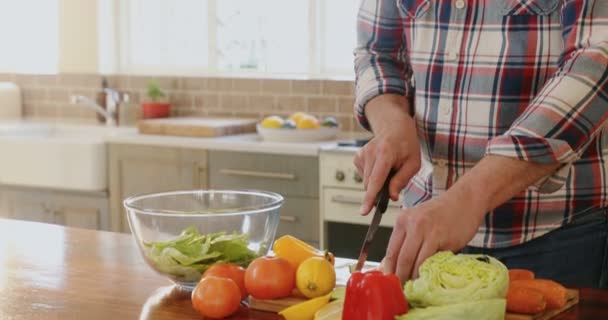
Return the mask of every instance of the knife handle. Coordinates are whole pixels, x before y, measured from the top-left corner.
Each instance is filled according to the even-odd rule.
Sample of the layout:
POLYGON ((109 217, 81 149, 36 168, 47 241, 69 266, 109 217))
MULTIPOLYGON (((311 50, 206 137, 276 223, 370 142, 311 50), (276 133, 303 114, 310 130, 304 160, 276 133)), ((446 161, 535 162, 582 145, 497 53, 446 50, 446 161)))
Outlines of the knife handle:
POLYGON ((390 198, 389 188, 390 182, 397 172, 393 169, 391 169, 381 189, 376 198, 376 210, 378 210, 382 213, 384 213, 387 209, 390 198))

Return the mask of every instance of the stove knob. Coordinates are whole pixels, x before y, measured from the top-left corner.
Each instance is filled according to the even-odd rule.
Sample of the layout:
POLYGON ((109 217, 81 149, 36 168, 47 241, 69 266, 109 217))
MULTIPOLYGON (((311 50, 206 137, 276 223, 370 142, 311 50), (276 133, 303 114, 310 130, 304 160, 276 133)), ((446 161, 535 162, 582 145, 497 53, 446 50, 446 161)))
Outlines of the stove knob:
POLYGON ((345 173, 343 171, 339 170, 337 172, 336 170, 335 178, 336 180, 341 182, 345 180, 345 173))
POLYGON ((356 183, 361 183, 363 182, 363 178, 357 173, 355 173, 353 178, 356 183))

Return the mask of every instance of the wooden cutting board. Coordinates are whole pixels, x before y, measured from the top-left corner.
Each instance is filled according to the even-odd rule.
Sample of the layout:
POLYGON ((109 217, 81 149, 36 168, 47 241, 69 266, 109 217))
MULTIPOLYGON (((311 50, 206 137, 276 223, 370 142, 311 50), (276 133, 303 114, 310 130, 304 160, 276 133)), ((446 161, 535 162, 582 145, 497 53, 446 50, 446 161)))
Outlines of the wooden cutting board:
POLYGON ((184 117, 182 118, 172 118, 152 119, 140 120, 137 125, 139 132, 143 134, 195 137, 214 137, 239 134, 250 133, 256 132, 257 119, 231 118, 204 118, 184 117))
MULTIPOLYGON (((526 315, 509 313, 505 316, 505 320, 547 320, 554 317, 577 304, 579 300, 579 294, 578 290, 568 289, 568 301, 564 308, 556 310, 552 310, 537 314, 538 315, 526 315)), ((305 299, 296 297, 290 297, 282 299, 272 300, 260 300, 250 297, 249 306, 252 309, 271 312, 278 312, 288 307, 305 301, 305 299)))

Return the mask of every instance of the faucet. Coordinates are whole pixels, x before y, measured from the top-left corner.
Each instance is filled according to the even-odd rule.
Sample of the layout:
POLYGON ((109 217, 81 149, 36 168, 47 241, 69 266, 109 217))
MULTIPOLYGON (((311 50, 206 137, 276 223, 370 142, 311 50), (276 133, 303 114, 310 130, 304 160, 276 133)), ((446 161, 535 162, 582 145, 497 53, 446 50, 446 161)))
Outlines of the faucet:
POLYGON ((72 95, 70 98, 70 102, 73 104, 81 104, 88 107, 94 109, 98 113, 104 116, 106 126, 116 126, 116 121, 117 107, 121 100, 120 94, 117 90, 110 88, 104 88, 106 99, 106 109, 100 106, 93 100, 87 97, 80 95, 72 95))

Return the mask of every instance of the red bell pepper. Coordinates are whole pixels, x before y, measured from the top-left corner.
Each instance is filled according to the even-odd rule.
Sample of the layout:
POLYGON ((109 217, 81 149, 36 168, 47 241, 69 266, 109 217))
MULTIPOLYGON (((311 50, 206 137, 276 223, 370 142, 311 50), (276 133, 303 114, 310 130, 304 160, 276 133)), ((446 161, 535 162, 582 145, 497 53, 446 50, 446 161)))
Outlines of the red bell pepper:
POLYGON ((395 316, 407 313, 408 309, 408 305, 399 280, 395 274, 385 275, 379 271, 369 271, 365 273, 354 272, 348 281, 347 286, 342 316, 342 320, 394 320, 395 316))

